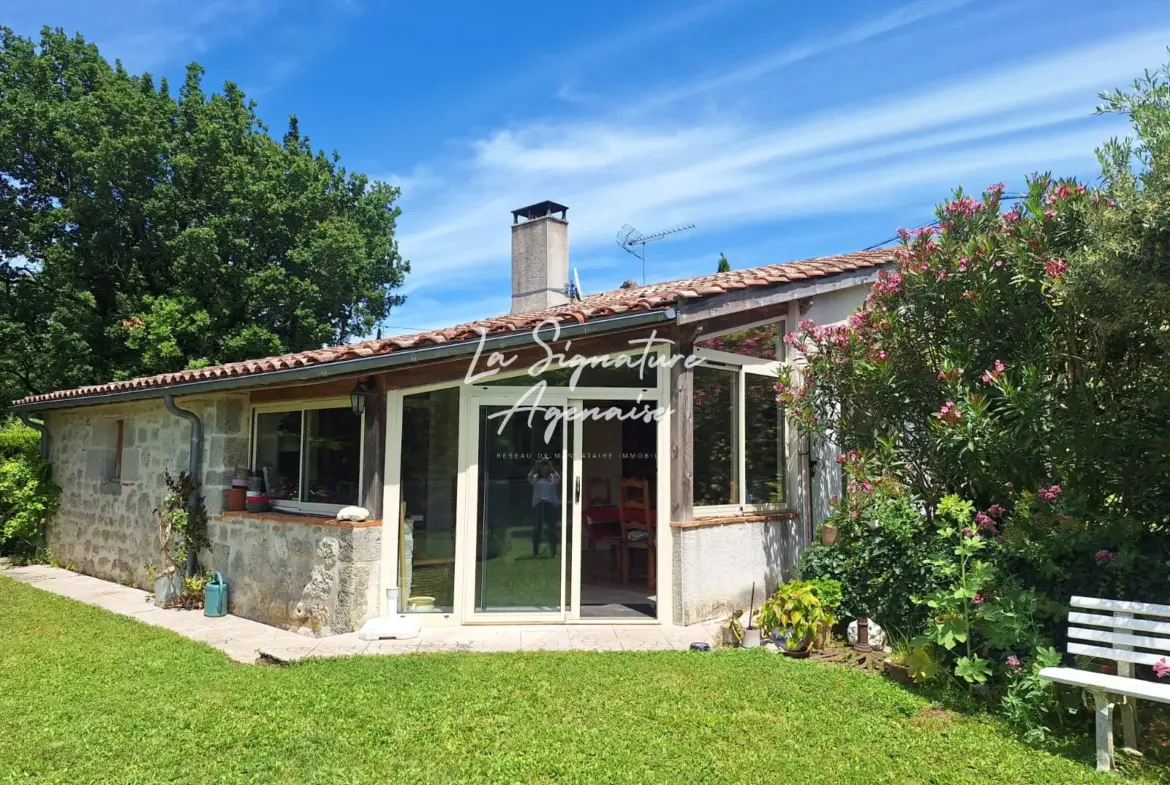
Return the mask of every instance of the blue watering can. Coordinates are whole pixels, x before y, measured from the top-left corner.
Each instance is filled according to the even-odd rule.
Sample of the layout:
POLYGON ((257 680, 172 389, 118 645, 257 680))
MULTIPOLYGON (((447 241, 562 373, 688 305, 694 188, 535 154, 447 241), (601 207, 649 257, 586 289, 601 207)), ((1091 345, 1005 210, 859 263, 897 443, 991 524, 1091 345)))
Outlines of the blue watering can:
POLYGON ((204 615, 208 617, 222 617, 227 614, 228 594, 228 587, 221 573, 217 571, 206 585, 205 590, 204 615))

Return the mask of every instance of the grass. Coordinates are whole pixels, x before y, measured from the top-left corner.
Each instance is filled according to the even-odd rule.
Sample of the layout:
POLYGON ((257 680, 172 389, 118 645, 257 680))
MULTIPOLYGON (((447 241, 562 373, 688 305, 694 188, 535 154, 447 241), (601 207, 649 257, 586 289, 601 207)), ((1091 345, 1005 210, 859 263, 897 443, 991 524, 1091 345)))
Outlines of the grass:
POLYGON ((1091 748, 1078 748, 1071 759, 1027 748, 992 721, 950 713, 882 678, 815 663, 792 661, 763 651, 618 653, 437 654, 316 661, 280 668, 234 664, 217 651, 158 629, 0 577, 0 782, 268 782, 341 783, 480 782, 657 783, 661 782, 1054 783, 1110 782, 1090 769, 1091 748))

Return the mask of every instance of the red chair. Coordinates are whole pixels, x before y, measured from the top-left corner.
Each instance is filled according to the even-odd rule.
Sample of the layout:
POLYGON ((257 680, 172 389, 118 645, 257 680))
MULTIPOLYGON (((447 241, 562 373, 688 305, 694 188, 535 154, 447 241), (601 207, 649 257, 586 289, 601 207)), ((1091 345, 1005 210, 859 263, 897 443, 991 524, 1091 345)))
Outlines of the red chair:
POLYGON ((650 506, 649 482, 644 479, 624 479, 620 483, 618 501, 621 530, 622 560, 622 584, 629 584, 630 552, 634 550, 646 551, 647 556, 647 579, 649 591, 653 592, 656 587, 656 524, 654 512, 650 506))

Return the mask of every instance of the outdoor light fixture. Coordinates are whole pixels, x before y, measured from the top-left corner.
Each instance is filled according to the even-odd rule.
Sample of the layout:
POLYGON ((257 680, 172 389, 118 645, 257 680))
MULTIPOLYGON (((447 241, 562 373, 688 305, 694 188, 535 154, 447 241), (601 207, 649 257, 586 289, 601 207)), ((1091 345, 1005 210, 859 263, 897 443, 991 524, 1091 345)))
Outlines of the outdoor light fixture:
POLYGON ((368 377, 358 381, 357 386, 350 392, 351 409, 354 414, 358 416, 362 415, 365 409, 366 398, 370 391, 370 379, 368 377))

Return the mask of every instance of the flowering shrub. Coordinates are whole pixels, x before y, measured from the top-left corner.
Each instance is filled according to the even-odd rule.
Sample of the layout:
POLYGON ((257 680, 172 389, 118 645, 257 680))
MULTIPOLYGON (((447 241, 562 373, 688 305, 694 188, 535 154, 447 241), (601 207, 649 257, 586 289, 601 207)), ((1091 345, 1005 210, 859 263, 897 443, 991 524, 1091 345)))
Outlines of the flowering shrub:
POLYGON ((1001 212, 1002 185, 991 186, 977 199, 961 193, 938 209, 939 227, 901 233, 901 245, 892 251, 894 267, 880 272, 864 306, 844 324, 824 327, 806 321, 787 341, 810 359, 801 386, 784 379, 778 393, 804 427, 816 431, 832 428, 845 449, 860 451, 871 465, 913 490, 931 512, 945 494, 957 492, 983 505, 1002 499, 1005 479, 1024 487, 1040 487, 1068 463, 1067 444, 1052 435, 1070 418, 1084 415, 1068 406, 1069 396, 1079 392, 1082 379, 1070 373, 1069 359, 1080 351, 1071 315, 1063 308, 1069 249, 1088 239, 1087 214, 1110 208, 1080 184, 1037 176, 1031 179, 1027 195, 1011 212, 1001 212))

